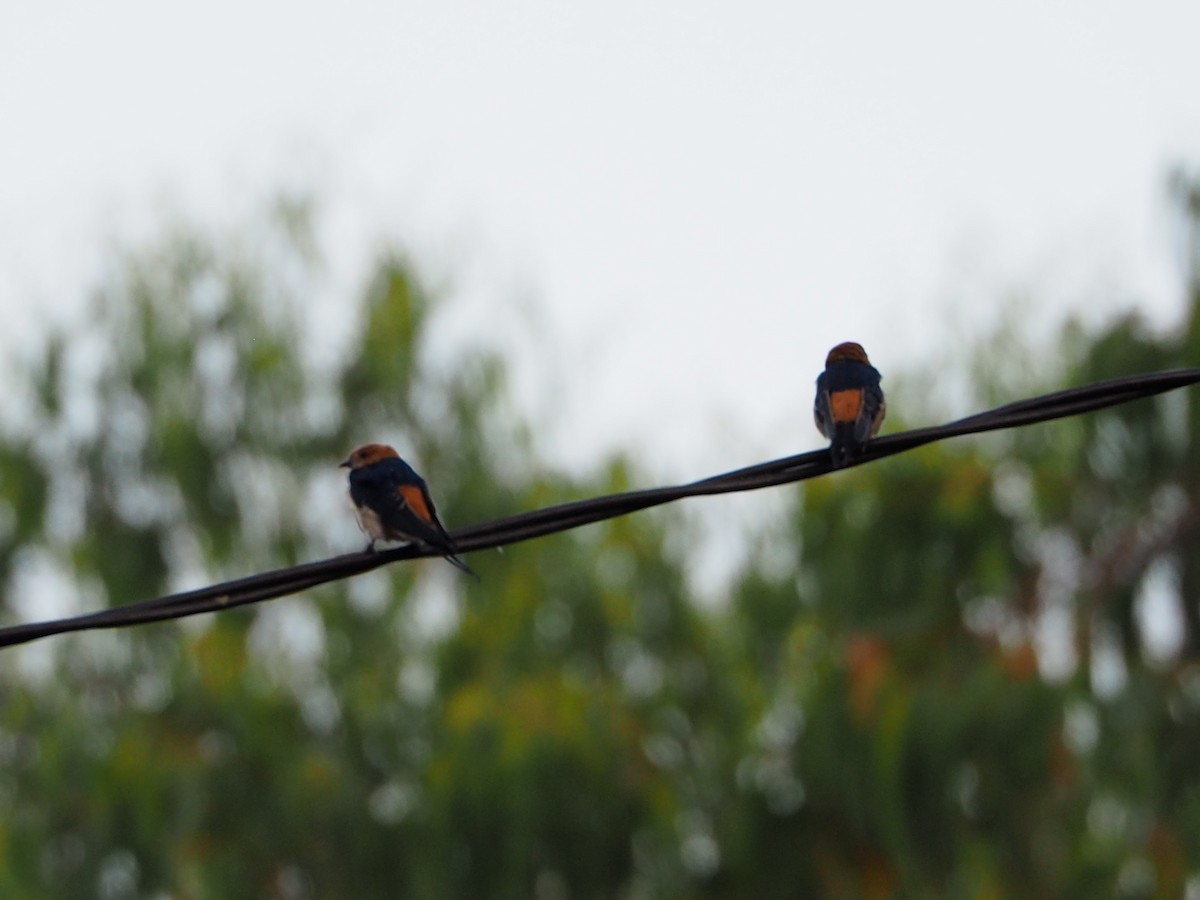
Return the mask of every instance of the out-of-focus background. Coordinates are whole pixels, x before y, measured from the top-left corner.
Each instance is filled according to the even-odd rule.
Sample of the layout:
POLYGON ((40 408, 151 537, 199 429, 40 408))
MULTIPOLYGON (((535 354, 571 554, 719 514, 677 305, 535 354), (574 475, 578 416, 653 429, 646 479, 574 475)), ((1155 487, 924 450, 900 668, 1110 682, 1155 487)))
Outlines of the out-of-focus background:
MULTIPOLYGON (((858 339, 884 374, 893 431, 1093 379, 1194 364, 1200 356, 1200 12, 1187 4, 810 8, 789 4, 403 5, 210 4, 188 8, 130 2, 98 7, 57 2, 0 11, 0 519, 5 623, 62 616, 360 547, 336 462, 364 440, 391 441, 426 475, 450 527, 610 490, 682 481, 820 445, 808 409, 826 350, 858 339)), ((406 565, 248 610, 123 632, 51 639, 0 654, 0 890, 5 896, 854 897, 891 896, 1200 897, 1200 590, 1197 397, 1184 392, 1102 414, 922 450, 794 488, 682 504, 471 558, 479 584, 436 560, 406 565)))

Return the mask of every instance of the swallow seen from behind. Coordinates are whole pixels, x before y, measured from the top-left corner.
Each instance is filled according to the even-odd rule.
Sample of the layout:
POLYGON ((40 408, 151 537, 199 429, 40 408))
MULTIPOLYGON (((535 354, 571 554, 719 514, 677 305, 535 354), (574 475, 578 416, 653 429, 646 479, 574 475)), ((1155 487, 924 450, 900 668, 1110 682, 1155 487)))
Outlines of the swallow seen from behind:
POLYGON ((825 371, 817 378, 817 390, 814 405, 814 417, 820 433, 831 441, 831 452, 835 466, 842 466, 863 452, 869 439, 878 433, 886 413, 886 402, 880 385, 881 375, 870 363, 862 346, 854 342, 844 342, 834 347, 827 356, 825 371))
POLYGON ((390 446, 373 443, 355 449, 340 466, 349 468, 349 491, 361 528, 371 540, 366 550, 373 551, 376 541, 400 541, 418 544, 441 552, 445 559, 468 574, 479 576, 457 556, 457 549, 438 517, 425 481, 390 446))

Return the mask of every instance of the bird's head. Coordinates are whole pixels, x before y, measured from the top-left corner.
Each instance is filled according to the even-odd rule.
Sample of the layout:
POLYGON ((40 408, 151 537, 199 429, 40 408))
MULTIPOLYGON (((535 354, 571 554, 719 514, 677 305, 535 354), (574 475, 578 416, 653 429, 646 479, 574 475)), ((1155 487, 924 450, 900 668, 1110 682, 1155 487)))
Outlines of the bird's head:
POLYGON ((868 357, 863 347, 855 342, 842 342, 830 350, 826 360, 826 367, 836 362, 850 361, 869 365, 868 357))
POLYGON ((390 446, 371 442, 356 449, 338 466, 357 470, 389 458, 399 458, 399 454, 390 446))

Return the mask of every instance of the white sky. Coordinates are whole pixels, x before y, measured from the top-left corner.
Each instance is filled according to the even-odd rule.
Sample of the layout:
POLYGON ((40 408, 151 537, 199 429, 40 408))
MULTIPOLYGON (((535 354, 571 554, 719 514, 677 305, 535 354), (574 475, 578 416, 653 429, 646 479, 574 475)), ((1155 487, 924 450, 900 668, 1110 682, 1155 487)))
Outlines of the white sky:
POLYGON ((78 301, 115 236, 137 237, 162 221, 163 202, 206 221, 227 222, 282 186, 314 188, 327 206, 325 227, 336 277, 323 301, 335 310, 384 236, 403 240, 456 281, 464 298, 446 341, 512 337, 522 401, 534 415, 554 410, 546 447, 566 462, 585 465, 613 448, 636 448, 658 480, 681 480, 819 445, 809 410, 813 382, 829 346, 847 338, 861 341, 885 375, 920 365, 946 340, 982 331, 1007 291, 1033 289, 1046 324, 1071 311, 1095 317, 1136 301, 1162 323, 1174 321, 1182 300, 1163 188, 1169 164, 1200 161, 1200 5, 1193 2, 911 3, 835 4, 512 0, 508 2, 348 3, 112 0, 108 3, 6 1, 0 8, 0 301, 10 337, 46 308, 78 301), (530 304, 540 313, 540 348, 519 322, 530 304))

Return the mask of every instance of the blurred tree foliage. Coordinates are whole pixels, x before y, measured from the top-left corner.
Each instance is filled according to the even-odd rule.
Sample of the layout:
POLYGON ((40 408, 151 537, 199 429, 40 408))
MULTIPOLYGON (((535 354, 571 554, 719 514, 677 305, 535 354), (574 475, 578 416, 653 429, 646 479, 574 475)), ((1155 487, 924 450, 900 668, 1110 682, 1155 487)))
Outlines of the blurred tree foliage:
MULTIPOLYGON (((666 536, 691 527, 681 508, 641 514, 473 558, 479 584, 434 559, 250 609, 120 633, 62 637, 0 655, 0 895, 13 897, 546 898, 1175 897, 1200 892, 1200 444, 1200 393, 1193 391, 987 439, 951 441, 795 489, 788 515, 748 537, 755 548, 718 611, 700 611, 685 576, 689 561, 666 536)), ((335 463, 357 441, 393 440, 426 471, 450 525, 637 484, 626 460, 600 460, 592 476, 566 477, 539 461, 531 429, 508 401, 503 361, 485 347, 440 360, 430 353, 440 301, 401 256, 382 259, 340 338, 299 299, 322 274, 304 205, 283 202, 267 224, 232 242, 186 229, 122 260, 74 326, 54 333, 15 367, 0 443, 0 560, 9 620, 136 598, 358 546, 335 463)), ((1043 388, 1195 363, 1200 356, 1200 278, 1193 278, 1190 310, 1179 331, 1159 335, 1133 314, 1096 332, 1071 323, 1040 376, 1043 388)), ((1197 182, 1179 175, 1174 187, 1195 236, 1200 220, 1197 182)), ((892 396, 893 428, 902 426, 903 397, 892 396)), ((980 371, 982 397, 997 373, 980 371)))

